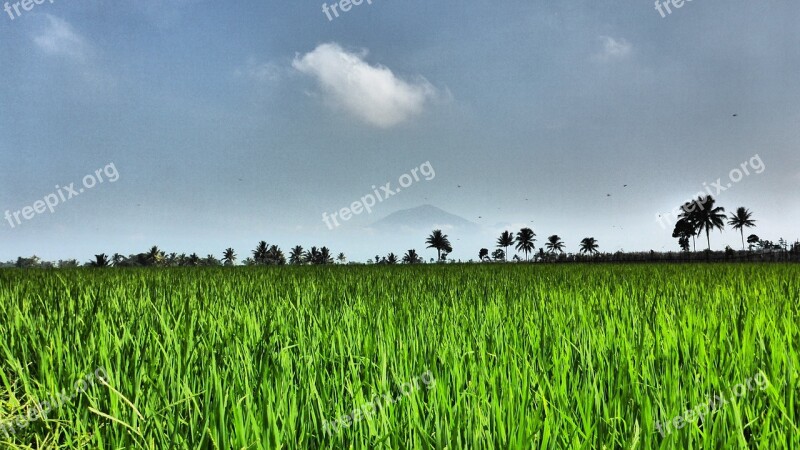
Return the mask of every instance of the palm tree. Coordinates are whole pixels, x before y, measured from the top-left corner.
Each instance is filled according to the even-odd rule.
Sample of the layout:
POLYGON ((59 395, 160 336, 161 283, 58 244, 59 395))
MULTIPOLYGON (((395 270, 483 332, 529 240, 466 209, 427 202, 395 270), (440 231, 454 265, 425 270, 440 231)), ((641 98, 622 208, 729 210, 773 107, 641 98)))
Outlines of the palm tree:
POLYGON ((406 253, 401 261, 405 264, 415 264, 422 263, 422 258, 417 254, 416 250, 412 249, 411 249, 406 252, 406 253))
POLYGON ((581 247, 580 250, 581 253, 585 253, 594 254, 598 252, 598 248, 599 246, 596 239, 593 237, 587 237, 582 240, 580 244, 581 247))
POLYGON ((159 266, 164 260, 164 252, 160 250, 157 246, 153 246, 146 254, 146 259, 149 265, 159 266))
POLYGON ((199 256, 195 253, 192 253, 188 258, 187 262, 189 266, 195 267, 199 265, 200 264, 200 260, 199 256))
POLYGON ((344 264, 346 261, 346 257, 343 252, 340 252, 337 257, 337 261, 341 264, 344 264))
POLYGON ((742 241, 743 251, 745 248, 745 243, 743 233, 744 228, 748 228, 755 227, 756 220, 752 219, 752 212, 744 207, 739 207, 735 214, 731 214, 727 225, 731 225, 733 229, 740 231, 742 241))
POLYGON ((228 248, 224 251, 223 255, 223 259, 224 265, 229 266, 233 266, 235 263, 236 259, 236 255, 234 249, 230 248, 228 248))
POLYGON ((553 235, 548 237, 548 241, 545 246, 551 254, 552 253, 558 252, 563 253, 564 244, 561 239, 558 235, 553 235))
POLYGON ((267 260, 267 255, 269 251, 269 245, 263 240, 258 243, 256 248, 252 252, 253 258, 257 264, 265 264, 267 260))
POLYGON ((435 248, 437 251, 437 261, 442 261, 442 252, 444 251, 448 253, 452 252, 452 248, 447 235, 443 234, 441 230, 434 230, 430 236, 427 239, 425 243, 428 244, 428 248, 435 248))
POLYGON ((725 210, 723 207, 715 207, 715 201, 711 195, 704 198, 698 198, 699 209, 694 210, 695 223, 699 232, 705 230, 707 237, 708 249, 710 252, 710 232, 717 227, 721 232, 724 228, 725 210))
POLYGON ((528 261, 528 253, 534 249, 534 244, 536 240, 534 238, 536 235, 532 229, 526 227, 521 229, 516 236, 516 250, 521 251, 525 253, 526 261, 528 261))
POLYGON ((118 266, 125 260, 124 256, 118 253, 114 253, 114 254, 111 259, 112 264, 116 267, 117 266, 118 266))
POLYGON ((333 263, 333 258, 331 255, 330 251, 327 247, 323 246, 320 250, 319 258, 321 262, 319 263, 324 265, 333 263))
POLYGON ((504 250, 504 254, 507 255, 507 251, 508 247, 514 245, 514 237, 513 233, 508 231, 504 231, 498 239, 497 242, 497 248, 502 247, 504 250))
POLYGON ((298 245, 293 248, 290 253, 289 263, 293 265, 300 265, 304 263, 304 252, 303 247, 298 245))
POLYGON ((110 263, 110 262, 106 254, 102 253, 104 254, 95 255, 95 260, 90 262, 89 264, 91 267, 100 268, 105 268, 109 267, 110 263))
POLYGON ((389 253, 386 258, 386 263, 392 265, 397 264, 398 260, 397 256, 392 252, 393 253, 389 253))

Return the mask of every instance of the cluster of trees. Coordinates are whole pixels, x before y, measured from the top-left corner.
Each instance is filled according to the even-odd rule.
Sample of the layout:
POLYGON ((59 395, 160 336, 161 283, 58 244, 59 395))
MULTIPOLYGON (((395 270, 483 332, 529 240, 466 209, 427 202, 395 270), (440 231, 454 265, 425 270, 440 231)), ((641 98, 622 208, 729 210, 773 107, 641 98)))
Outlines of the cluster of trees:
POLYGON ((710 196, 699 196, 696 200, 687 202, 680 207, 680 214, 673 231, 672 237, 677 238, 680 248, 686 252, 690 252, 690 238, 691 240, 691 249, 696 252, 696 237, 704 234, 707 239, 707 251, 711 251, 710 240, 710 233, 717 229, 722 233, 726 224, 740 233, 742 244, 742 250, 780 251, 794 253, 800 249, 800 243, 796 242, 790 247, 789 243, 781 237, 777 243, 759 238, 756 234, 750 234, 745 241, 744 231, 748 228, 754 228, 757 221, 753 218, 753 214, 747 207, 739 207, 729 216, 725 216, 725 208, 717 206, 714 197, 710 196))
MULTIPOLYGON (((756 234, 750 234, 745 241, 745 229, 755 227, 756 222, 751 211, 744 207, 737 208, 736 212, 726 216, 724 208, 717 206, 714 198, 708 195, 683 204, 672 235, 687 256, 675 257, 671 252, 666 254, 653 252, 629 253, 618 252, 611 254, 600 253, 598 241, 592 236, 580 240, 579 255, 564 254, 565 244, 559 235, 550 235, 542 247, 536 252, 536 235, 531 228, 522 228, 516 234, 510 231, 503 231, 496 242, 494 252, 482 247, 478 253, 478 262, 508 262, 509 247, 523 254, 525 262, 612 261, 653 261, 700 260, 691 256, 690 249, 696 250, 696 238, 705 234, 707 241, 706 257, 710 260, 712 255, 717 259, 730 259, 738 253, 728 246, 723 253, 715 254, 711 252, 710 233, 715 230, 724 230, 726 223, 740 233, 743 251, 759 250, 759 260, 787 260, 800 258, 800 241, 791 245, 782 238, 776 243, 760 239, 756 234), (772 257, 776 252, 785 258, 772 257)), ((172 253, 168 254, 154 245, 147 252, 125 256, 116 253, 110 257, 105 254, 95 255, 94 259, 82 265, 92 267, 164 267, 235 266, 238 257, 232 248, 225 249, 220 260, 213 255, 201 257, 194 253, 189 255, 172 253)), ((335 257, 327 247, 305 249, 301 246, 296 246, 290 250, 288 260, 278 245, 270 245, 265 241, 260 241, 242 264, 249 266, 290 265, 327 265, 336 262, 343 264, 348 260, 342 252, 335 257)), ((0 263, 0 267, 40 268, 68 268, 82 266, 75 259, 46 262, 34 256, 29 258, 18 258, 16 262, 0 263)), ((446 262, 453 248, 448 236, 437 228, 425 240, 426 248, 437 250, 437 257, 429 262, 446 262)), ((419 264, 425 262, 415 249, 410 249, 401 257, 393 253, 368 260, 368 264, 419 264)), ((515 253, 512 260, 516 262, 524 261, 515 253)))

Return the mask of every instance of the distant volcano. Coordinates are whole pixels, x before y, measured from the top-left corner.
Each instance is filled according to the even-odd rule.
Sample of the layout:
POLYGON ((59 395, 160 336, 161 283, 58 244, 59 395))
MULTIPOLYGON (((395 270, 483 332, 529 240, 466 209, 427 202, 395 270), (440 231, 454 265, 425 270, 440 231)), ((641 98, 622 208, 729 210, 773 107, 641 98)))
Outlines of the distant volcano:
POLYGON ((441 229, 446 232, 456 230, 454 231, 476 232, 481 228, 478 225, 461 217, 447 212, 434 206, 426 204, 418 207, 397 211, 374 223, 370 228, 382 231, 424 231, 429 232, 435 229, 441 229))

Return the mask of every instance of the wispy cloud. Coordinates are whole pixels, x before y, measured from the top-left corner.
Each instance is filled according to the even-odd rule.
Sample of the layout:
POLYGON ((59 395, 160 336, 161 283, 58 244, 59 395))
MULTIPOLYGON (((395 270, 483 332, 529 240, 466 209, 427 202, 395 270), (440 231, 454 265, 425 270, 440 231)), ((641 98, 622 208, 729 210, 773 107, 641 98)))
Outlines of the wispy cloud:
POLYGON ((84 99, 99 98, 109 95, 114 91, 117 83, 116 79, 101 66, 96 48, 69 23, 65 20, 49 14, 45 14, 45 26, 36 34, 31 37, 35 46, 40 52, 48 57, 59 60, 59 74, 63 83, 70 84, 70 91, 84 99))
POLYGON ((283 69, 277 64, 270 62, 262 63, 251 57, 244 66, 235 70, 234 74, 238 77, 244 77, 257 82, 278 82, 282 77, 283 69))
POLYGON ((33 41, 40 50, 46 54, 56 56, 61 56, 78 62, 85 63, 90 56, 90 47, 84 38, 77 33, 69 23, 60 18, 47 14, 47 25, 38 35, 34 36, 33 41))
POLYGON ((593 60, 600 62, 607 62, 625 59, 631 55, 633 45, 623 38, 615 38, 608 36, 600 36, 600 40, 602 44, 602 49, 593 56, 593 60))
POLYGON ((427 104, 438 95, 437 89, 422 77, 412 82, 401 79, 389 69, 381 65, 372 65, 363 60, 367 55, 366 50, 359 53, 348 52, 336 43, 326 43, 319 46, 314 50, 302 56, 298 55, 292 65, 297 71, 315 78, 326 101, 335 108, 344 110, 367 124, 382 128, 389 128, 406 121, 422 112, 427 104))

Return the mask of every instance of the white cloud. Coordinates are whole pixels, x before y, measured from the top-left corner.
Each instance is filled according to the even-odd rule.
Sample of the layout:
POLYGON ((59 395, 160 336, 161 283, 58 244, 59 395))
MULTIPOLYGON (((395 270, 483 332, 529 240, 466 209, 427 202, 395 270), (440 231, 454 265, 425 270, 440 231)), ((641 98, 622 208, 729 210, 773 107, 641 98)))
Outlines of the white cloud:
POLYGON ((266 63, 259 63, 253 58, 249 58, 245 66, 236 70, 235 75, 239 77, 245 77, 258 82, 275 82, 281 80, 282 71, 280 67, 276 64, 268 62, 266 63))
POLYGON ((422 112, 426 104, 437 96, 437 91, 428 81, 420 77, 416 82, 410 82, 400 79, 389 69, 380 65, 371 65, 364 61, 366 50, 360 54, 348 52, 335 43, 320 44, 315 50, 302 56, 298 55, 291 65, 300 72, 316 78, 325 100, 334 107, 344 110, 367 124, 382 128, 389 128, 405 121, 422 112))
POLYGON ((33 38, 34 42, 41 51, 49 55, 62 56, 80 62, 84 62, 89 58, 90 48, 85 39, 76 32, 69 23, 64 20, 48 14, 46 16, 48 24, 42 32, 33 38))
POLYGON ((607 36, 601 36, 600 39, 602 43, 602 50, 593 56, 593 60, 601 62, 609 62, 613 60, 619 60, 627 58, 632 53, 632 46, 628 41, 623 38, 618 39, 607 36))

